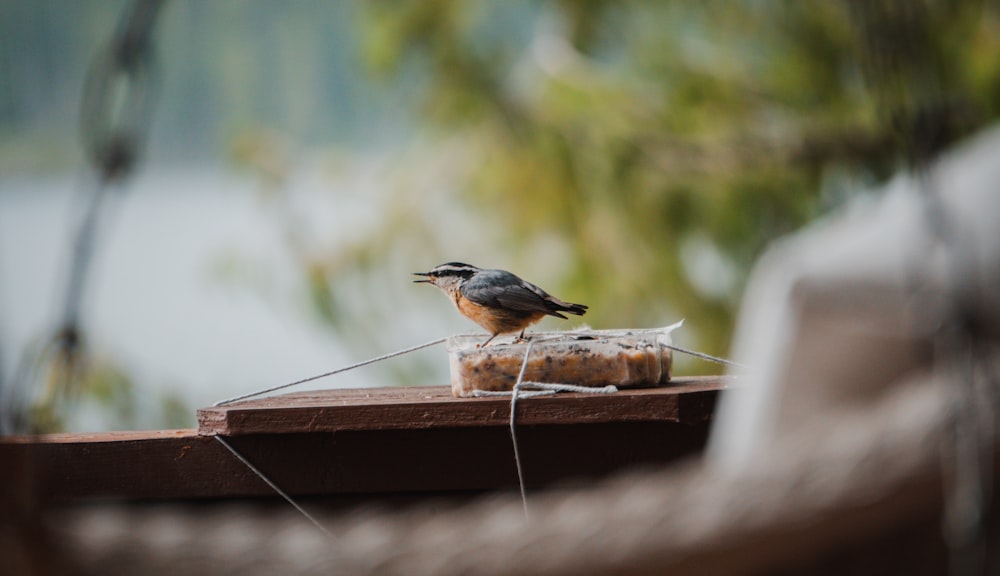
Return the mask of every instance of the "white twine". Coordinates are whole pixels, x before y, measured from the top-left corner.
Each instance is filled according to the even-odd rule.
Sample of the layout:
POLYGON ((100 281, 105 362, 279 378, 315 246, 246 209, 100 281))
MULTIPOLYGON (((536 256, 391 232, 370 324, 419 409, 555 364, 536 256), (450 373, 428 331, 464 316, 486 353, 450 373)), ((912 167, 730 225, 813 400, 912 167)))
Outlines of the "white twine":
MULTIPOLYGON (((327 372, 280 385, 218 401, 212 406, 217 407, 281 390, 403 355, 443 343, 454 337, 440 338, 414 346, 372 358, 327 372)), ((561 339, 567 336, 594 335, 604 337, 649 333, 669 333, 683 324, 683 320, 667 327, 652 329, 609 330, 569 332, 553 336, 535 337, 528 340, 528 351, 532 343, 561 339)), ((567 384, 555 384, 531 382, 523 382, 524 386, 553 391, 539 394, 543 390, 525 391, 521 394, 522 398, 546 395, 559 391, 593 393, 595 389, 583 387, 573 387, 567 384)), ((668 344, 661 343, 661 345, 670 349, 723 365, 742 368, 744 365, 722 358, 668 344)), ((487 396, 495 394, 476 390, 475 395, 487 396)), ((456 336, 472 336, 467 333, 456 336)))
POLYGON ((682 348, 669 344, 663 344, 663 346, 673 350, 719 364, 739 368, 745 368, 748 367, 744 364, 736 362, 704 353, 682 348))
POLYGON ((529 515, 525 483, 521 459, 519 452, 519 445, 516 433, 516 404, 521 388, 523 379, 528 363, 530 353, 533 346, 533 341, 528 340, 521 368, 511 394, 510 417, 509 424, 520 491, 525 520, 529 520, 529 515))
POLYGON ((405 349, 379 356, 321 374, 273 387, 245 394, 216 402, 213 406, 218 407, 238 401, 255 397, 309 382, 389 359, 446 342, 449 337, 443 337, 405 349))
POLYGON ((326 535, 332 539, 333 535, 315 518, 303 508, 285 492, 266 476, 231 445, 224 440, 222 436, 216 435, 215 439, 228 449, 234 456, 278 494, 290 504, 301 514, 309 520, 326 535))
MULTIPOLYGON (((529 518, 526 488, 516 429, 516 406, 518 399, 552 395, 561 392, 600 394, 610 394, 619 391, 615 386, 590 387, 559 383, 544 383, 523 380, 527 367, 530 353, 536 340, 543 341, 547 339, 528 339, 521 368, 512 391, 494 391, 474 390, 474 397, 511 395, 510 419, 509 424, 520 491, 525 518, 529 518)), ((281 390, 396 357, 446 342, 451 337, 443 337, 421 344, 372 358, 317 375, 230 398, 216 402, 213 406, 218 407, 281 390)), ((323 532, 332 537, 329 531, 279 487, 237 451, 220 436, 216 434, 215 438, 249 469, 323 532)), ((670 349, 724 365, 742 367, 742 365, 722 358, 665 344, 661 344, 670 349)), ((680 322, 665 329, 620 331, 624 334, 648 331, 668 332, 682 324, 680 322)), ((613 331, 600 331, 609 333, 613 331)))
POLYGON ((567 392, 601 394, 610 394, 619 391, 615 386, 591 387, 557 383, 547 383, 528 381, 523 380, 527 367, 534 340, 529 340, 526 347, 522 364, 516 381, 511 391, 496 391, 474 390, 473 395, 477 397, 505 396, 510 395, 511 399, 509 425, 520 492, 525 519, 529 519, 529 513, 523 468, 517 436, 516 421, 516 406, 518 398, 528 398, 551 395, 561 392, 567 392))

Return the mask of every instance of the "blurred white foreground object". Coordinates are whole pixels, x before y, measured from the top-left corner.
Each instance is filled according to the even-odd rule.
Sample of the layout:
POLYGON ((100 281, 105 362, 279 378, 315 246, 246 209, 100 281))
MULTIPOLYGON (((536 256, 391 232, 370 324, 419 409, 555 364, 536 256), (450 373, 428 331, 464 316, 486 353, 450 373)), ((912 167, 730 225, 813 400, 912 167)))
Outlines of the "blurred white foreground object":
POLYGON ((972 344, 995 341, 1000 329, 1000 131, 996 127, 948 153, 929 166, 923 177, 899 176, 877 198, 856 202, 844 213, 820 223, 775 245, 758 263, 746 291, 733 343, 732 355, 752 368, 736 389, 723 394, 708 452, 710 465, 737 473, 781 450, 781 442, 795 442, 795 434, 804 424, 829 428, 841 422, 824 422, 900 389, 925 376, 952 370, 946 357, 990 348, 972 344), (968 344, 942 347, 943 338, 968 344))

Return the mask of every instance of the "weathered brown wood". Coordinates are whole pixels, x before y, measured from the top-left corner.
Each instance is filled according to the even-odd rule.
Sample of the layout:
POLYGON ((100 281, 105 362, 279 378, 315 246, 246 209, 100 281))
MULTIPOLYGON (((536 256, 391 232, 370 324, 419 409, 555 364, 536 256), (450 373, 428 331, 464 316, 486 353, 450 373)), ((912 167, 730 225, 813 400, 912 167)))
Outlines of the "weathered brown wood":
MULTIPOLYGON (((301 392, 198 410, 199 432, 206 435, 236 435, 270 433, 323 432, 374 429, 412 429, 508 425, 510 400, 505 398, 454 398, 448 386, 427 387, 382 388, 301 392)), ((689 377, 675 379, 670 386, 623 390, 611 395, 585 394, 562 394, 532 399, 519 404, 518 422, 523 425, 616 422, 630 421, 639 422, 657 421, 693 423, 710 418, 715 395, 725 385, 720 377, 689 377)))
POLYGON ((59 434, 28 437, 0 437, 0 461, 18 460, 27 463, 34 471, 46 499, 61 501, 88 498, 162 499, 222 495, 233 487, 253 481, 252 474, 237 462, 233 462, 224 447, 192 429, 182 430, 102 433, 98 434, 59 434))
MULTIPOLYGON (((502 427, 459 428, 246 435, 229 438, 230 443, 275 482, 290 494, 332 497, 398 493, 478 492, 517 489, 510 434, 502 427)), ((170 433, 155 432, 145 436, 141 433, 48 437, 0 440, 0 463, 16 461, 29 462, 38 474, 38 485, 49 500, 63 501, 99 499, 151 499, 234 498, 274 496, 274 492, 213 438, 187 430, 170 433)), ((702 450, 707 437, 709 423, 685 424, 669 422, 625 422, 615 423, 525 426, 518 431, 527 484, 533 488, 576 478, 595 478, 634 466, 667 463, 702 450)))
MULTIPOLYGON (((517 480, 508 425, 509 399, 451 399, 447 387, 346 390, 289 395, 206 412, 224 416, 218 429, 230 434, 228 441, 283 489, 293 495, 329 498, 367 498, 373 495, 465 493, 517 489, 517 480)), ((599 477, 632 467, 667 463, 700 451, 706 442, 710 417, 720 385, 717 379, 689 379, 667 388, 627 391, 608 396, 570 395, 526 400, 519 404, 519 439, 527 484, 534 488, 574 479, 599 477)), ((193 429, 0 438, 0 468, 4 462, 28 462, 38 474, 38 485, 48 498, 63 501, 102 499, 175 499, 273 497, 275 493, 212 437, 193 429)))

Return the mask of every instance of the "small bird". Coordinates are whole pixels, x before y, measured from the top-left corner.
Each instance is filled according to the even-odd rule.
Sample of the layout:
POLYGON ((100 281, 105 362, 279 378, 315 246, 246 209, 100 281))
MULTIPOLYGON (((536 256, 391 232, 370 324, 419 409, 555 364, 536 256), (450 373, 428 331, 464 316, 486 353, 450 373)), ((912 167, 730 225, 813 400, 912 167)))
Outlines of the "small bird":
POLYGON ((485 346, 498 335, 520 331, 519 339, 524 339, 524 330, 547 315, 567 319, 561 312, 582 316, 589 308, 585 305, 568 303, 552 296, 539 287, 507 271, 496 269, 483 269, 463 263, 452 262, 437 266, 429 272, 413 274, 427 278, 413 281, 419 283, 429 283, 441 289, 451 298, 459 312, 488 331, 492 335, 479 346, 485 346))

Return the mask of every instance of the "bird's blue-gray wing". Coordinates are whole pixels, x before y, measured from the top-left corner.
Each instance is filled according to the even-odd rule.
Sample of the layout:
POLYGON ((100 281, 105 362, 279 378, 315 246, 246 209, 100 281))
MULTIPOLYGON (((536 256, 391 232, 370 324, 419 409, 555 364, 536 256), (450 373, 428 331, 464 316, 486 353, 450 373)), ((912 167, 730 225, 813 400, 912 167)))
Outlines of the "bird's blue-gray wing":
POLYGON ((500 270, 487 270, 479 273, 465 284, 462 289, 463 296, 475 303, 487 306, 501 306, 509 309, 533 312, 551 312, 546 300, 548 295, 538 287, 524 281, 513 274, 500 270))

